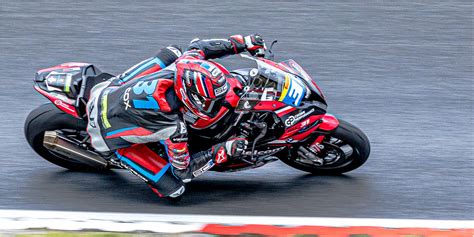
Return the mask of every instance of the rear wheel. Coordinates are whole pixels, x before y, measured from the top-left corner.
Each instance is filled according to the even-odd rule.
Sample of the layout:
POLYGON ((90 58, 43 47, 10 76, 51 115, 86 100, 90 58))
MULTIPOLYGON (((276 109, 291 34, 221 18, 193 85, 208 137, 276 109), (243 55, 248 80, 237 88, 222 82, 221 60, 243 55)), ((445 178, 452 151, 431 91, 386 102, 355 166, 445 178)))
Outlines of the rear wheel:
POLYGON ((370 144, 366 135, 359 129, 353 125, 340 119, 339 121, 339 126, 325 137, 319 148, 320 149, 316 154, 318 158, 322 161, 322 165, 314 161, 301 156, 295 149, 286 154, 279 157, 283 162, 294 168, 304 171, 319 175, 337 175, 351 171, 363 165, 369 157, 370 151, 370 144))
POLYGON ((44 147, 43 144, 44 135, 45 131, 58 131, 66 135, 79 137, 85 135, 87 123, 80 119, 75 118, 58 109, 51 102, 40 106, 30 112, 25 122, 24 128, 25 136, 29 144, 37 154, 46 160, 54 164, 71 170, 80 171, 97 171, 93 167, 79 162, 49 150, 44 147))

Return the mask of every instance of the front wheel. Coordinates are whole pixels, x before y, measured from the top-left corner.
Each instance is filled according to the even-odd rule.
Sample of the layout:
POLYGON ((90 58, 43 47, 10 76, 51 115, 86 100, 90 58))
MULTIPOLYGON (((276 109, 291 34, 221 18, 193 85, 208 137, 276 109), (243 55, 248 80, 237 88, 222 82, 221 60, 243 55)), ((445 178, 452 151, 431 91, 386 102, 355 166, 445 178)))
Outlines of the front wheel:
POLYGON ((292 167, 297 169, 319 175, 337 175, 351 171, 363 165, 368 159, 370 152, 370 145, 369 140, 365 134, 359 129, 353 125, 343 120, 339 120, 339 126, 334 130, 327 134, 319 146, 320 150, 316 154, 318 158, 322 161, 322 165, 301 156, 295 149, 286 154, 279 157, 283 162, 292 167))

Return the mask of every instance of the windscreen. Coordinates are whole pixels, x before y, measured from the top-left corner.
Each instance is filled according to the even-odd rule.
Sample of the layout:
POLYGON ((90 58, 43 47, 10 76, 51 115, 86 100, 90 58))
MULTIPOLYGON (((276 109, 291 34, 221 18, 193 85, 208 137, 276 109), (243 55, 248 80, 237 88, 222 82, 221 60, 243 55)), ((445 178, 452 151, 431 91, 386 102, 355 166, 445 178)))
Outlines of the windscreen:
POLYGON ((262 91, 262 100, 277 100, 286 104, 293 106, 299 106, 307 91, 306 87, 299 77, 291 73, 285 71, 275 66, 260 60, 257 61, 258 67, 258 73, 253 82, 251 88, 257 91, 262 91))

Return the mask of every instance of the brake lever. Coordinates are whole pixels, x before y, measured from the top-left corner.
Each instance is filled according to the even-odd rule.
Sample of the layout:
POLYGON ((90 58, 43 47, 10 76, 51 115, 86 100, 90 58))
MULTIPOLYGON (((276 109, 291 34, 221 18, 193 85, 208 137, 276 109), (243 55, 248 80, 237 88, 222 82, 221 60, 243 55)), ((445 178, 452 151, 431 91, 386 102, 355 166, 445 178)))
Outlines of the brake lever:
POLYGON ((268 52, 265 56, 264 58, 271 60, 273 60, 275 55, 274 54, 272 50, 273 46, 279 41, 275 40, 271 43, 271 44, 267 51, 268 52))

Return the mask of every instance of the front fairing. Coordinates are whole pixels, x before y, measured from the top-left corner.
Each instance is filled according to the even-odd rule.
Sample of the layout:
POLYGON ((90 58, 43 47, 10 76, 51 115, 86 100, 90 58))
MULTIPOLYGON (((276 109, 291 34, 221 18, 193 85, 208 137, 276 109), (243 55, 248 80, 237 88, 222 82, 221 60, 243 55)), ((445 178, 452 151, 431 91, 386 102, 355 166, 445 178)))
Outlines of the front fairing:
POLYGON ((277 64, 271 61, 264 59, 256 59, 257 67, 257 72, 252 81, 250 88, 251 91, 262 92, 262 100, 276 100, 291 106, 298 107, 304 102, 312 103, 313 102, 321 103, 327 106, 327 104, 321 91, 314 81, 303 69, 298 63, 291 59, 277 64))
POLYGON ((312 96, 308 96, 308 98, 313 99, 314 99, 327 105, 323 94, 321 90, 313 79, 297 62, 292 59, 278 63, 282 66, 292 73, 293 73, 299 76, 306 84, 311 92, 312 96))
POLYGON ((252 91, 260 91, 263 93, 262 98, 265 100, 276 100, 289 105, 296 107, 300 106, 303 100, 308 93, 308 89, 303 81, 296 75, 286 72, 281 69, 262 61, 257 61, 258 67, 258 71, 252 82, 251 87, 252 91))

